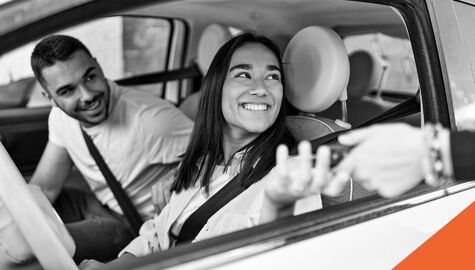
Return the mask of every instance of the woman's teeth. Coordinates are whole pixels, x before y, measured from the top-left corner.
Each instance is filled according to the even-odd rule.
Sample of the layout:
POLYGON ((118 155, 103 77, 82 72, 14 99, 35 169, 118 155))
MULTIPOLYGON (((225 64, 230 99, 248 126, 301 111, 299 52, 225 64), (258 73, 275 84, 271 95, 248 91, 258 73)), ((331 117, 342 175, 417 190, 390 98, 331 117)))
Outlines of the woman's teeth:
POLYGON ((242 105, 244 109, 254 111, 266 111, 269 107, 269 105, 263 104, 244 104, 242 105))

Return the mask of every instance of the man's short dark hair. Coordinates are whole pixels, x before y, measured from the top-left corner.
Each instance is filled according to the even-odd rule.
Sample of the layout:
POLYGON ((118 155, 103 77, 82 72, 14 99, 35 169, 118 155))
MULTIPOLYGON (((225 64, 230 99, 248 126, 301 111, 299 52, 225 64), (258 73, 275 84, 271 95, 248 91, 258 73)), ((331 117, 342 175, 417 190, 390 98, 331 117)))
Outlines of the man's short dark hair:
POLYGON ((51 35, 41 40, 35 47, 31 55, 31 66, 34 73, 36 77, 42 86, 46 89, 45 84, 44 78, 42 75, 42 70, 46 67, 52 66, 58 61, 66 61, 71 55, 77 51, 81 50, 85 52, 92 57, 91 53, 83 43, 77 39, 70 36, 62 35, 51 35))

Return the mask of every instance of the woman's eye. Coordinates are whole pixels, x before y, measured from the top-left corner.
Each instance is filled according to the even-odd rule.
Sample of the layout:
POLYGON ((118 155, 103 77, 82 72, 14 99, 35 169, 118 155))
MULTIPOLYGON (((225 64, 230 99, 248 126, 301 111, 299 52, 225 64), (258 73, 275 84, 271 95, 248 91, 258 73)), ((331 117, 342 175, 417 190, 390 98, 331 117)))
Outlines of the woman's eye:
POLYGON ((248 74, 250 73, 244 72, 239 72, 241 73, 237 73, 235 76, 235 78, 250 78, 252 77, 248 74))
POLYGON ((269 74, 267 77, 267 79, 275 80, 280 81, 280 75, 278 74, 269 74))

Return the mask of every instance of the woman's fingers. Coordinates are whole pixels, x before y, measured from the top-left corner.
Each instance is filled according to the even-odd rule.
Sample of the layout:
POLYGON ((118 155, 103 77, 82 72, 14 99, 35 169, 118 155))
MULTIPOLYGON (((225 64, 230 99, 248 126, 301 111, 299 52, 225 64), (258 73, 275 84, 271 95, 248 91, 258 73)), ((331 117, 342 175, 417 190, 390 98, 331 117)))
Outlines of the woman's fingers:
POLYGON ((339 194, 345 187, 349 180, 350 175, 347 168, 343 167, 341 171, 337 170, 333 175, 330 171, 331 157, 331 151, 329 147, 324 145, 317 150, 315 163, 313 163, 313 158, 311 144, 307 141, 302 141, 298 147, 298 157, 289 160, 289 153, 288 149, 285 145, 281 145, 277 148, 276 155, 276 168, 278 179, 276 183, 282 191, 287 190, 289 196, 302 197, 314 193, 323 193, 334 196, 339 194))
POLYGON ((329 146, 323 145, 318 148, 316 155, 315 168, 312 170, 313 178, 312 184, 310 188, 310 192, 316 193, 320 193, 322 188, 327 185, 330 178, 328 175, 330 170, 330 165, 331 161, 330 157, 331 153, 329 146))
POLYGON ((288 166, 287 162, 289 154, 289 153, 288 149, 286 145, 279 145, 276 151, 276 168, 278 175, 282 177, 286 177, 288 173, 288 166))
POLYGON ((306 141, 302 141, 299 145, 298 148, 300 164, 300 169, 301 171, 309 174, 312 167, 312 151, 310 142, 306 141))
POLYGON ((290 176, 291 176, 292 180, 291 189, 298 194, 302 193, 306 189, 307 189, 312 179, 311 173, 312 165, 312 155, 311 144, 307 141, 302 141, 298 146, 298 153, 299 153, 297 158, 298 162, 297 166, 290 168, 291 172, 290 176))

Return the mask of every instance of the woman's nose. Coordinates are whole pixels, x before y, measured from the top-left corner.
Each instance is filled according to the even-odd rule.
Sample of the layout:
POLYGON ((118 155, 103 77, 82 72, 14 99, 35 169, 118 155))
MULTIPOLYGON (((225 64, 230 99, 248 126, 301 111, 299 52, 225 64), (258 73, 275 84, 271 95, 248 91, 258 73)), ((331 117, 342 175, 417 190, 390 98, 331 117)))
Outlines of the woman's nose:
POLYGON ((252 86, 249 91, 249 94, 254 95, 260 96, 264 96, 267 95, 267 88, 264 81, 262 80, 255 80, 252 86))

